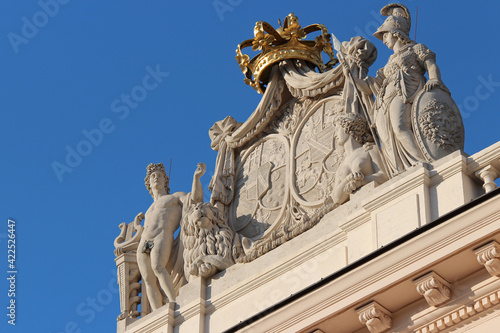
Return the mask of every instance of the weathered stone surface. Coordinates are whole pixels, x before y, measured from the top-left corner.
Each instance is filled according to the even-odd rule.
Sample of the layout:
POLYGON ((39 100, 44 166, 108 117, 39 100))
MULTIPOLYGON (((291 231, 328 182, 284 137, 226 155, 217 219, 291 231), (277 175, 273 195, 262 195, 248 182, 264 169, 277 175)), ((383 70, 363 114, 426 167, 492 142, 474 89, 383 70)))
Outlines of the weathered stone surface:
POLYGON ((489 273, 493 276, 500 277, 500 245, 497 241, 492 241, 488 243, 475 250, 477 257, 477 261, 485 267, 489 273))
POLYGON ((142 282, 146 287, 146 291, 152 310, 156 310, 165 304, 164 295, 168 302, 174 302, 180 288, 186 281, 183 269, 182 250, 179 238, 174 239, 174 233, 179 227, 182 216, 191 204, 202 202, 203 198, 203 192, 200 177, 205 173, 205 165, 200 163, 194 174, 193 181, 192 193, 188 194, 183 192, 169 193, 169 180, 164 167, 162 163, 148 165, 145 184, 154 201, 144 216, 141 212, 138 216, 139 222, 144 219, 144 227, 137 250, 137 262, 142 278, 142 282))
MULTIPOLYGON (((195 327, 207 316, 232 316, 226 304, 242 307, 241 314, 247 316, 259 312, 247 304, 273 304, 308 286, 312 279, 319 279, 390 243, 477 196, 476 176, 484 180, 486 192, 493 190, 499 162, 477 160, 462 155, 464 132, 459 112, 440 76, 434 53, 422 44, 415 43, 409 38, 410 20, 408 9, 404 5, 392 4, 381 9, 387 19, 375 33, 394 53, 374 78, 367 74, 377 55, 376 45, 359 36, 336 46, 341 65, 334 67, 336 59, 320 65, 317 50, 305 50, 304 54, 296 53, 301 28, 295 15, 289 14, 285 26, 272 31, 269 25, 257 22, 255 38, 244 43, 264 52, 259 65, 252 67, 249 59, 239 52, 237 59, 250 84, 263 93, 261 102, 247 120, 239 122, 229 116, 213 125, 209 132, 212 148, 218 152, 214 174, 209 186, 212 193, 209 203, 204 203, 200 179, 206 167, 200 165, 194 176, 192 193, 169 193, 167 177, 161 165, 150 165, 145 183, 154 200, 146 215, 139 214, 133 224, 123 228, 116 255, 128 255, 125 266, 119 266, 121 282, 122 318, 137 317, 138 297, 141 301, 142 317, 151 309, 164 311, 168 299, 169 329, 177 325, 172 320, 187 323, 184 327, 195 327), (287 288, 275 278, 283 271, 293 276, 294 267, 304 268, 304 262, 316 260, 322 250, 328 251, 320 262, 329 262, 305 273, 308 277, 287 288), (182 285, 186 293, 178 305, 173 304, 182 285), (263 300, 254 283, 271 296, 263 300), (264 61, 269 54, 276 54, 280 61, 264 61), (450 188, 459 194, 449 199, 450 188), (178 238, 173 236, 179 225, 181 230, 178 238), (265 255, 276 250, 277 257, 265 255), (307 54, 314 55, 314 62, 307 58, 307 54), (205 303, 210 297, 214 303, 205 303)), ((383 332, 391 327, 390 313, 375 302, 359 312, 361 322, 372 332, 383 332)), ((431 305, 440 305, 449 298, 449 287, 437 276, 418 282, 418 288, 431 305)), ((333 50, 324 26, 314 25, 322 34, 313 43, 333 56, 333 50)))
POLYGON ((385 332, 392 327, 392 320, 391 313, 386 309, 376 302, 374 301, 356 310, 359 316, 359 319, 362 324, 366 325, 371 333, 380 333, 385 332))
POLYGON ((219 216, 219 212, 214 206, 209 203, 199 203, 191 205, 184 216, 182 222, 180 238, 183 244, 184 272, 185 276, 189 281, 190 275, 200 276, 207 279, 222 269, 223 270, 234 264, 233 258, 232 247, 234 233, 227 224, 219 216))
POLYGON ((450 284, 435 272, 430 272, 415 280, 414 281, 417 291, 420 295, 424 296, 427 302, 431 306, 437 306, 441 305, 447 301, 451 298, 451 291, 449 285, 450 284))

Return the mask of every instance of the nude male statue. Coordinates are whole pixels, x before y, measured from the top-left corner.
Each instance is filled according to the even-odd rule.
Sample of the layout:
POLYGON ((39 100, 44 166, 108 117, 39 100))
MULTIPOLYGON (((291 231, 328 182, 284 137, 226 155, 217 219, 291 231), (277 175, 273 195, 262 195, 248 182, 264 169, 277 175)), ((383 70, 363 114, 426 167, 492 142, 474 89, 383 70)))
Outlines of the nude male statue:
POLYGON ((174 240, 174 233, 180 225, 184 207, 192 203, 203 203, 203 191, 200 178, 205 172, 206 168, 203 163, 199 163, 193 178, 192 192, 188 194, 181 192, 169 193, 169 180, 162 162, 158 164, 149 164, 147 168, 147 175, 145 179, 145 184, 154 201, 145 214, 141 213, 136 216, 138 221, 144 219, 144 228, 137 252, 137 261, 139 269, 146 287, 146 291, 153 311, 157 309, 163 305, 163 299, 162 290, 168 298, 169 303, 175 301, 176 294, 171 276, 166 268, 172 252, 174 240))

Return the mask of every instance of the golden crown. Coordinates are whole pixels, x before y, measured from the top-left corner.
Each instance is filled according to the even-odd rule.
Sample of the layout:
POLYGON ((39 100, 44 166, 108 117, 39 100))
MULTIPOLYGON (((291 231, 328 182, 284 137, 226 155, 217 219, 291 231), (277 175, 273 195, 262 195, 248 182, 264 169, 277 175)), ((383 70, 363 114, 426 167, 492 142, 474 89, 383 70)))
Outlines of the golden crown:
POLYGON ((334 55, 327 28, 321 24, 312 24, 302 29, 295 14, 291 13, 285 19, 284 24, 275 30, 268 22, 258 21, 254 29, 254 39, 249 39, 238 45, 236 59, 245 77, 244 82, 254 88, 260 93, 264 92, 269 79, 271 65, 285 59, 302 59, 311 63, 315 66, 322 72, 330 68, 338 62, 334 55), (263 51, 250 60, 249 55, 241 53, 241 49, 251 46, 253 51, 263 51), (313 40, 304 40, 309 33, 321 31, 320 35, 313 40), (325 65, 322 58, 322 52, 326 52, 330 59, 325 65))

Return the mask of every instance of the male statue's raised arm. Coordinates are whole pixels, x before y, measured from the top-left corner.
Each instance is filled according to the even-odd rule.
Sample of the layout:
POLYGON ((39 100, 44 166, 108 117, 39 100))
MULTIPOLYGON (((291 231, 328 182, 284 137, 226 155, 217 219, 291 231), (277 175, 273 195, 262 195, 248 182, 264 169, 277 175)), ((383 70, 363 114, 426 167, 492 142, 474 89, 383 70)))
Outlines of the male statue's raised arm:
POLYGON ((197 168, 195 171, 193 178, 192 191, 191 191, 193 203, 202 203, 203 201, 203 190, 202 185, 200 180, 201 176, 205 173, 206 169, 206 167, 204 163, 198 163, 197 168))

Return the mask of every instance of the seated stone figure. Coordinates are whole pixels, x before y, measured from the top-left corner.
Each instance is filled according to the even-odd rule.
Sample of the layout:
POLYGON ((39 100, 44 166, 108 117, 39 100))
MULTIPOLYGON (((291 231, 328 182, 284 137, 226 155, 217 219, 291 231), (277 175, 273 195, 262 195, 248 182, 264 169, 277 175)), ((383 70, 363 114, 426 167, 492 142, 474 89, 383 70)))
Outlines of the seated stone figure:
POLYGON ((154 200, 145 215, 141 213, 136 217, 140 220, 144 219, 144 227, 137 251, 137 262, 151 307, 153 311, 157 309, 163 305, 163 294, 167 297, 169 302, 175 301, 176 295, 184 276, 182 266, 182 253, 178 253, 178 238, 174 240, 174 233, 180 225, 181 218, 189 206, 194 203, 203 202, 203 192, 200 180, 206 169, 204 163, 199 163, 193 178, 192 192, 188 194, 183 192, 169 193, 169 180, 162 163, 148 165, 145 184, 154 200))
POLYGON ((348 200, 351 193, 360 187, 372 181, 376 181, 379 185, 388 179, 383 170, 382 162, 376 148, 366 120, 358 114, 350 113, 341 113, 337 115, 335 122, 336 127, 335 140, 335 144, 344 147, 346 156, 337 170, 332 198, 335 204, 339 205, 348 200))

